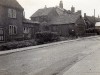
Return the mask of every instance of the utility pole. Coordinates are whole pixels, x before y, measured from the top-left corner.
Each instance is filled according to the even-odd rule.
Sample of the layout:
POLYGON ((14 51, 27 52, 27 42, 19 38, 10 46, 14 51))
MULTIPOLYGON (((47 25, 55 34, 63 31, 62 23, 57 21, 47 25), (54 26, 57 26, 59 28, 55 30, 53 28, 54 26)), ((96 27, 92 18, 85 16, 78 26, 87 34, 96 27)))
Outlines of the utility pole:
POLYGON ((94 23, 95 21, 95 8, 94 10, 94 23))

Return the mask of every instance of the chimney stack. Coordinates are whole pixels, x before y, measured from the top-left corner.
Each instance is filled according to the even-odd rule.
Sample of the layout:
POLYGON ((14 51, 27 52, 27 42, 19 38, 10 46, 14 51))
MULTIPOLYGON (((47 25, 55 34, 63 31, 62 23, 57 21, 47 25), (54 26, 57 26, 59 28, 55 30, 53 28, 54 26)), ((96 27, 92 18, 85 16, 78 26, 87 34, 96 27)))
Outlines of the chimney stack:
POLYGON ((71 11, 73 14, 75 11, 75 6, 74 8, 72 4, 71 11))
POLYGON ((96 21, 95 18, 95 8, 94 11, 94 21, 96 21))
POLYGON ((59 4, 59 7, 63 9, 63 1, 61 0, 59 4))
POLYGON ((45 8, 47 8, 47 6, 45 4, 45 8))
POLYGON ((95 8, 94 10, 94 18, 95 16, 95 8))
POLYGON ((86 13, 84 13, 84 17, 86 17, 86 13))

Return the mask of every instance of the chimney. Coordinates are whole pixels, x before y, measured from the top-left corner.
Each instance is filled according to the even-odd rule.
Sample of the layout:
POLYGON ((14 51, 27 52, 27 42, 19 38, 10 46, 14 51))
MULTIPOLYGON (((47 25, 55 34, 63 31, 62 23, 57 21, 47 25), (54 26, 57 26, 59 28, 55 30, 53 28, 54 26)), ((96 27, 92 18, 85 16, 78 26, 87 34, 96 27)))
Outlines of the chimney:
POLYGON ((45 4, 45 8, 47 8, 47 6, 45 4))
POLYGON ((59 4, 59 7, 63 9, 63 1, 61 0, 59 4))
POLYGON ((75 6, 74 8, 72 4, 71 11, 73 14, 75 11, 75 6))
POLYGON ((84 13, 84 17, 86 17, 86 13, 84 13))
POLYGON ((94 18, 95 16, 95 8, 94 10, 94 18))
POLYGON ((95 8, 94 11, 94 21, 96 21, 95 16, 95 8))

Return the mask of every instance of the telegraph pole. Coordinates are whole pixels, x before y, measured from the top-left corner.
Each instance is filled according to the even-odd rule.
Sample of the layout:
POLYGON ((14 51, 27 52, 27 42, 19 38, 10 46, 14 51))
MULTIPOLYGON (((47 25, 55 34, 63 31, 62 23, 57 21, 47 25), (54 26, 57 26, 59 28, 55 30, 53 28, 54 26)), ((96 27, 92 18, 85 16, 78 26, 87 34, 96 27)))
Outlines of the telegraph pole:
POLYGON ((95 19, 95 8, 94 11, 94 22, 96 22, 95 19))

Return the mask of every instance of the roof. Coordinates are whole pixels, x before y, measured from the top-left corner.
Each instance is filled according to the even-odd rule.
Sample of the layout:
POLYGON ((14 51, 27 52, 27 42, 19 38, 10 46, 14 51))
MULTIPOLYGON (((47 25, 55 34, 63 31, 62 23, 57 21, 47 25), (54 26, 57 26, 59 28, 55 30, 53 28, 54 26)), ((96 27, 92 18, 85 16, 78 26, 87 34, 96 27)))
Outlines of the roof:
POLYGON ((92 16, 86 16, 87 19, 92 23, 96 22, 95 21, 95 18, 92 16))
POLYGON ((54 11, 57 11, 55 12, 59 15, 65 14, 63 13, 67 10, 57 7, 48 7, 50 8, 45 8, 37 10, 31 17, 46 16, 51 12, 54 11))
POLYGON ((57 25, 61 24, 64 24, 75 23, 78 19, 80 16, 81 15, 69 14, 66 14, 58 16, 53 19, 52 20, 49 24, 51 25, 54 24, 59 24, 57 25))
POLYGON ((35 22, 31 20, 27 19, 24 19, 23 22, 26 23, 32 23, 30 24, 34 23, 32 24, 36 23, 39 24, 39 22, 36 22, 35 20, 35 22))
POLYGON ((91 23, 100 22, 100 18, 99 18, 92 16, 87 16, 83 18, 87 18, 91 23))
POLYGON ((10 7, 21 9, 23 10, 23 7, 16 1, 18 0, 0 0, 0 5, 10 7))
POLYGON ((37 10, 31 17, 44 16, 48 15, 54 8, 55 7, 49 7, 51 8, 46 8, 37 10))
POLYGON ((96 18, 96 22, 100 22, 100 18, 96 18))

